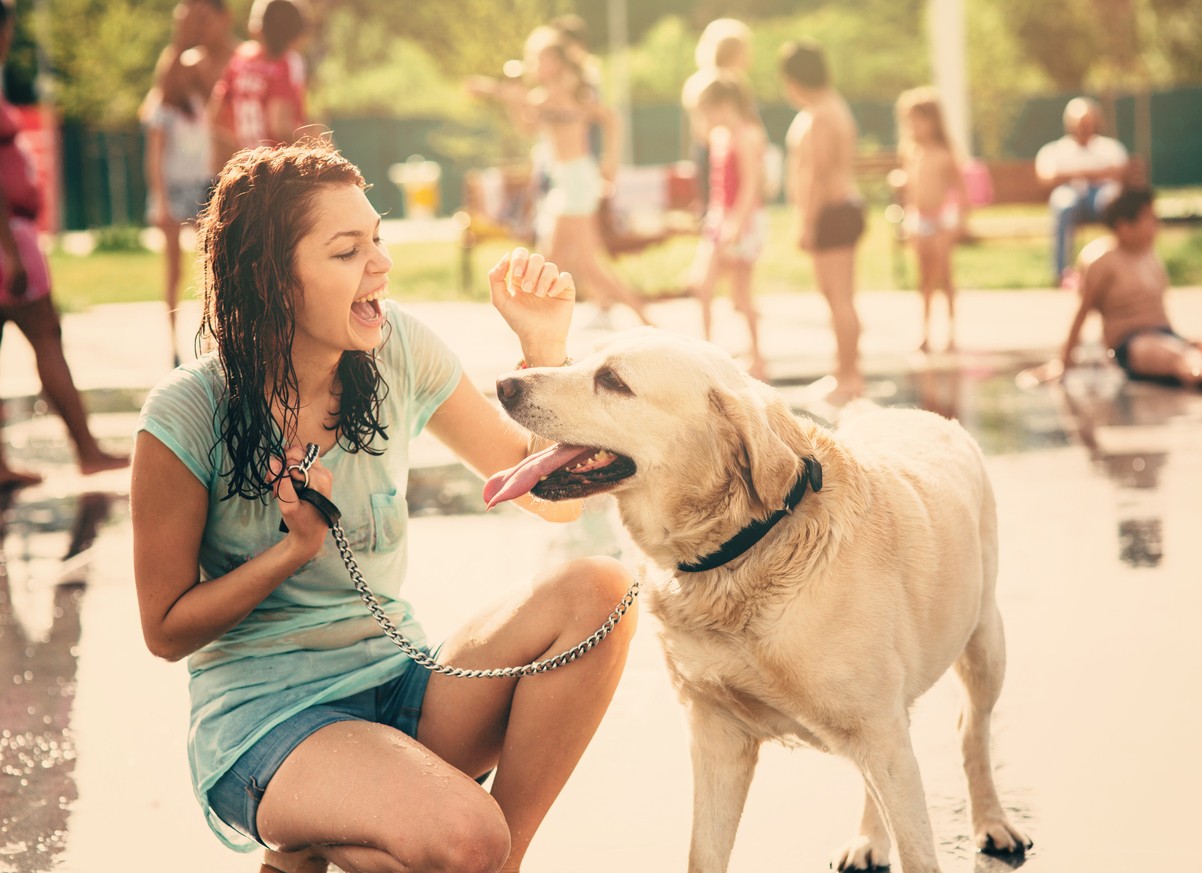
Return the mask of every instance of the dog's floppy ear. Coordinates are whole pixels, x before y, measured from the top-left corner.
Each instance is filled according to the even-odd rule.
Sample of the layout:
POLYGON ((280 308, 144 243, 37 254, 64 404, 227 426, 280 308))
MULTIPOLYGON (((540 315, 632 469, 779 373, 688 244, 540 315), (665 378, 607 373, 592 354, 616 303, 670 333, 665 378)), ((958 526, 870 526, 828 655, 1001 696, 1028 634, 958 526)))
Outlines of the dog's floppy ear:
POLYGON ((752 501, 760 503, 766 513, 782 507, 786 496, 793 486, 801 462, 798 456, 770 427, 765 409, 757 398, 742 397, 714 387, 709 393, 709 402, 715 411, 724 435, 732 444, 732 456, 739 465, 739 474, 752 501))

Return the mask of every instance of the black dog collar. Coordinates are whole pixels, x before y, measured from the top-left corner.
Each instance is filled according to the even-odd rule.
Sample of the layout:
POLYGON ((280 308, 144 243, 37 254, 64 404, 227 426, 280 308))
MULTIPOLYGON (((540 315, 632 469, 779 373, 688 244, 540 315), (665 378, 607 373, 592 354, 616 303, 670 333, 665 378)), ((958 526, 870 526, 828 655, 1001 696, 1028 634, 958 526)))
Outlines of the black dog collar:
POLYGON ((752 548, 778 523, 800 503, 808 487, 817 493, 822 487, 822 466, 817 460, 808 457, 803 459, 805 469, 798 477, 795 484, 787 496, 783 507, 764 519, 751 522, 715 551, 690 563, 678 563, 677 568, 680 572, 693 573, 707 571, 723 565, 740 556, 752 548))

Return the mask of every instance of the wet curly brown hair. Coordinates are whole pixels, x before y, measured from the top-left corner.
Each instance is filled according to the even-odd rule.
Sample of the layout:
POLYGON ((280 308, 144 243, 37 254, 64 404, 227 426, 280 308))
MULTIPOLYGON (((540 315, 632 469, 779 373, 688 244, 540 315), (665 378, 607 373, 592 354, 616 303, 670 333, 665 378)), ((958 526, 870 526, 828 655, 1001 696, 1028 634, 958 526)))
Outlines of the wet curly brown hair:
MULTIPOLYGON (((230 467, 218 472, 229 481, 226 497, 266 498, 271 489, 265 479, 269 458, 279 456, 296 435, 299 410, 298 382, 290 352, 296 328, 295 308, 302 291, 293 270, 296 245, 314 226, 313 201, 323 188, 353 185, 368 189, 360 171, 322 137, 283 147, 262 147, 238 152, 224 167, 198 224, 198 248, 204 282, 204 309, 200 338, 203 346, 216 348, 223 370, 228 402, 215 425, 226 448, 230 467), (280 412, 279 428, 272 410, 280 412)), ((372 445, 375 438, 388 439, 379 409, 387 391, 373 352, 346 351, 337 367, 339 413, 336 425, 338 443, 349 452, 383 453, 372 445)))

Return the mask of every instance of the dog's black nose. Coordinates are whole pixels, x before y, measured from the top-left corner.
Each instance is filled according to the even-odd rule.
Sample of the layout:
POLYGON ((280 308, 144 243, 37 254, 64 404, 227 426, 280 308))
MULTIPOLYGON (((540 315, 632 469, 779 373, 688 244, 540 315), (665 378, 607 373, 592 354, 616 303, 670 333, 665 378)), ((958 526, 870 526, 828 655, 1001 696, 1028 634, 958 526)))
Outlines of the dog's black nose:
POLYGON ((504 407, 509 408, 518 402, 522 392, 522 383, 519 378, 511 376, 497 380, 497 393, 501 403, 504 407))

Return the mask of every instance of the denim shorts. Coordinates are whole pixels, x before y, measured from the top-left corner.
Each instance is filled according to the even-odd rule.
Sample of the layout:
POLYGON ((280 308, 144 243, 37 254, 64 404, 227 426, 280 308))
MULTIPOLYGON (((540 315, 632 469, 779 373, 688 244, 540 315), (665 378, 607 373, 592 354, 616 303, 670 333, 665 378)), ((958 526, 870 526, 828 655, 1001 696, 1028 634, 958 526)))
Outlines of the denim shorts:
POLYGON ((268 784, 282 763, 302 741, 321 728, 342 721, 363 721, 391 726, 411 737, 416 737, 423 701, 430 675, 429 671, 411 661, 405 672, 377 687, 334 701, 315 705, 299 712, 273 728, 246 751, 209 791, 208 797, 211 808, 222 820, 242 834, 262 845, 256 822, 258 807, 268 784))

